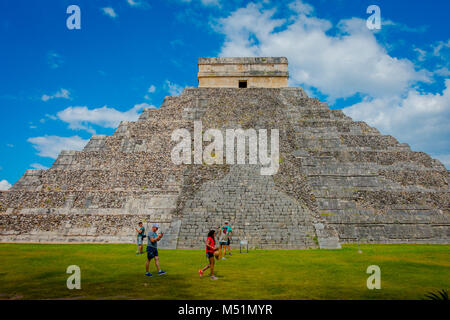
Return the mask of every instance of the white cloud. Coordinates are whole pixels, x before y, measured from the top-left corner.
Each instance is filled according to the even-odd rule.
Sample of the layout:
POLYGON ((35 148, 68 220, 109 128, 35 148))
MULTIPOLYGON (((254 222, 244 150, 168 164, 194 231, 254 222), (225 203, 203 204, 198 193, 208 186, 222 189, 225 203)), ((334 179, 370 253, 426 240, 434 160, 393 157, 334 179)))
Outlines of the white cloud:
POLYGON ((166 79, 165 86, 168 92, 171 96, 176 96, 180 95, 184 88, 183 86, 173 83, 166 79))
MULTIPOLYGON (((205 6, 219 6, 220 8, 220 0, 201 0, 198 2, 205 6)), ((179 0, 182 2, 186 3, 190 3, 193 1, 191 0, 179 0)))
POLYGON ((57 117, 61 120, 69 124, 69 128, 74 129, 80 129, 87 130, 90 132, 94 132, 90 127, 92 124, 107 128, 116 128, 122 120, 131 121, 135 121, 138 119, 140 112, 145 108, 153 108, 155 107, 146 103, 138 104, 129 110, 124 112, 106 106, 94 109, 89 109, 88 107, 84 106, 69 107, 57 113, 57 117))
POLYGON ((128 5, 135 8, 148 9, 150 7, 148 3, 146 1, 140 0, 127 0, 128 5))
POLYGON ((151 98, 149 94, 150 93, 154 93, 156 91, 156 87, 153 85, 152 85, 148 88, 147 93, 144 97, 144 99, 149 100, 151 100, 151 98))
POLYGON ((445 77, 449 76, 450 60, 450 40, 445 41, 437 41, 422 48, 416 48, 412 49, 417 53, 417 62, 421 63, 425 62, 431 64, 435 70, 433 74, 440 76, 445 77))
POLYGON ((290 2, 289 7, 290 9, 299 14, 311 14, 314 12, 314 8, 310 5, 301 1, 295 1, 291 3, 290 2))
POLYGON ((52 69, 55 69, 61 66, 64 62, 64 61, 61 55, 53 51, 51 51, 47 53, 47 62, 52 69))
POLYGON ((450 49, 450 40, 445 41, 447 42, 442 41, 438 41, 433 47, 433 55, 436 56, 440 56, 442 53, 442 51, 447 51, 446 54, 447 56, 449 52, 446 50, 450 49))
MULTIPOLYGON (((435 74, 447 77, 449 72, 448 58, 450 41, 439 41, 426 48, 414 48, 418 55, 416 62, 420 63, 430 58, 440 61, 433 72, 423 69, 409 60, 391 56, 384 46, 378 41, 374 33, 367 28, 365 20, 358 18, 344 19, 334 25, 328 20, 317 17, 312 6, 302 1, 295 1, 289 5, 292 14, 284 19, 276 19, 276 9, 268 9, 260 4, 251 3, 233 12, 228 16, 218 20, 214 27, 216 31, 226 36, 219 56, 286 56, 289 60, 290 84, 303 87, 309 92, 320 92, 327 97, 328 102, 334 103, 336 99, 352 97, 359 94, 364 100, 343 111, 357 120, 365 121, 379 129, 382 133, 391 134, 403 142, 409 143, 414 150, 427 152, 449 165, 450 153, 450 80, 445 80, 446 89, 441 93, 429 93, 420 91, 417 86, 422 82, 431 83, 435 74)), ((408 32, 424 32, 427 26, 412 28, 387 20, 385 26, 408 32)))
POLYGON ((29 166, 33 169, 46 170, 49 168, 41 164, 37 163, 34 163, 29 166))
POLYGON ((441 94, 423 93, 419 92, 415 89, 410 89, 405 96, 400 96, 384 97, 363 101, 343 110, 346 114, 356 120, 362 120, 375 127, 385 134, 391 134, 402 142, 408 142, 414 150, 427 152, 444 161, 449 165, 450 156, 450 78, 445 81, 446 87, 441 94))
POLYGON ((442 67, 442 68, 435 70, 434 73, 441 76, 445 77, 449 77, 450 75, 450 70, 446 67, 442 67))
POLYGON ((426 53, 427 55, 426 51, 419 48, 414 48, 414 51, 417 52, 418 56, 417 60, 418 59, 420 61, 425 61, 426 59, 426 53))
POLYGON ((220 6, 220 1, 218 0, 201 0, 201 3, 206 6, 220 6))
POLYGON ((104 14, 114 19, 118 17, 117 13, 116 13, 112 7, 105 7, 101 9, 103 13, 104 14))
POLYGON ((33 146, 38 152, 37 154, 42 157, 47 157, 51 158, 56 159, 61 150, 82 150, 88 141, 78 136, 67 137, 51 136, 47 136, 35 137, 30 138, 26 140, 34 145, 33 146))
POLYGON ((12 185, 6 180, 1 180, 0 183, 0 189, 1 191, 5 191, 11 188, 12 185))
POLYGON ((71 99, 70 94, 70 92, 66 89, 62 88, 54 94, 52 95, 48 95, 46 94, 42 95, 41 100, 45 102, 50 100, 53 99, 58 98, 67 99, 71 99))
MULTIPOLYGON (((390 28, 394 27, 396 29, 403 32, 419 33, 423 33, 427 31, 428 27, 429 26, 423 25, 416 27, 410 27, 410 26, 387 19, 382 19, 382 29, 385 27, 390 28)), ((390 31, 392 30, 388 29, 390 33, 390 31)))
POLYGON ((225 41, 221 49, 220 56, 286 56, 289 60, 290 81, 294 85, 302 85, 306 87, 313 87, 329 97, 330 103, 339 98, 349 97, 358 93, 378 97, 401 93, 416 81, 429 81, 429 74, 424 70, 416 71, 413 63, 407 59, 400 59, 390 56, 384 48, 378 43, 374 33, 367 28, 365 20, 357 18, 342 20, 335 26, 335 33, 328 33, 334 28, 330 21, 313 16, 314 9, 300 0, 290 5, 293 14, 286 19, 274 19, 275 9, 263 9, 261 5, 251 3, 233 12, 230 16, 220 19, 215 29, 225 35, 225 41))

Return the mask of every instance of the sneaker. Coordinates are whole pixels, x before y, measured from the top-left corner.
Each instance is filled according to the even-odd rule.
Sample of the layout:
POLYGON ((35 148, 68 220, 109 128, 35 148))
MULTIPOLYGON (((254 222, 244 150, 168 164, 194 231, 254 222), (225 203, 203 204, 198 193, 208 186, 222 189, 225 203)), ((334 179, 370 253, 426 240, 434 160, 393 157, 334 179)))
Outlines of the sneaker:
POLYGON ((167 273, 165 272, 161 270, 161 271, 158 272, 158 275, 162 276, 160 275, 164 275, 167 273))
POLYGON ((152 274, 148 272, 146 272, 145 275, 149 277, 152 277, 152 274))
POLYGON ((224 257, 222 257, 222 260, 226 260, 226 258, 224 257))
POLYGON ((210 276, 211 280, 217 280, 219 279, 215 276, 211 276, 211 278, 210 276))
POLYGON ((230 251, 229 255, 231 256, 232 255, 230 251))
POLYGON ((136 255, 139 255, 141 253, 137 252, 136 251, 136 255))
POLYGON ((203 275, 203 271, 201 270, 198 271, 200 276, 201 278, 203 275))

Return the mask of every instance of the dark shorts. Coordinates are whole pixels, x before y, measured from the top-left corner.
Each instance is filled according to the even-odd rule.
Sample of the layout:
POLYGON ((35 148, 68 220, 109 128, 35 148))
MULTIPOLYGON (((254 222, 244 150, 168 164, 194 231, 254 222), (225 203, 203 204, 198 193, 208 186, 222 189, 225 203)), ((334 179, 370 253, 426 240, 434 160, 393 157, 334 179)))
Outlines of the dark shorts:
POLYGON ((206 255, 207 259, 214 257, 214 253, 210 252, 206 252, 206 255))
POLYGON ((158 250, 155 248, 147 246, 147 256, 148 260, 152 260, 151 259, 158 256, 158 250))
POLYGON ((228 238, 227 245, 230 245, 230 239, 229 240, 228 238))

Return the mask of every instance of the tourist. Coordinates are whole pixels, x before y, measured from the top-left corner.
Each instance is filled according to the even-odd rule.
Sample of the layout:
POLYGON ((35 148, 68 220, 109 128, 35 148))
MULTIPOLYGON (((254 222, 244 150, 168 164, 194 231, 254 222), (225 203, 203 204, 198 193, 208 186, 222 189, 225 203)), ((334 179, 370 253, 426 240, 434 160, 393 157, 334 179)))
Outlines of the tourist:
POLYGON ((210 278, 213 280, 218 280, 218 279, 214 274, 214 267, 215 263, 214 256, 217 260, 219 256, 217 253, 218 249, 218 248, 215 247, 215 230, 212 230, 208 232, 206 243, 206 256, 209 262, 209 264, 199 271, 200 277, 204 276, 203 275, 203 272, 209 268, 210 270, 210 278))
POLYGON ((147 252, 146 271, 145 275, 151 277, 152 277, 152 275, 149 271, 149 264, 151 259, 154 258, 155 264, 156 267, 158 271, 158 275, 163 275, 167 273, 163 271, 162 271, 160 267, 157 246, 157 244, 163 236, 163 232, 159 235, 155 232, 159 229, 159 225, 157 224, 153 224, 152 229, 152 231, 148 233, 148 242, 146 250, 147 252))
POLYGON ((226 260, 225 256, 226 254, 226 248, 228 240, 227 231, 227 229, 225 229, 222 227, 220 228, 219 229, 219 258, 221 257, 222 260, 226 260))
POLYGON ((138 232, 137 237, 137 243, 138 249, 136 253, 136 255, 143 254, 143 241, 146 235, 145 234, 145 227, 144 227, 142 222, 139 222, 138 227, 136 230, 138 232))
MULTIPOLYGON (((231 256, 231 250, 230 246, 232 234, 232 229, 228 222, 229 221, 225 221, 224 226, 223 225, 221 229, 227 236, 227 240, 226 247, 228 250, 229 255, 231 256)), ((224 257, 225 255, 225 249, 224 251, 224 257)))

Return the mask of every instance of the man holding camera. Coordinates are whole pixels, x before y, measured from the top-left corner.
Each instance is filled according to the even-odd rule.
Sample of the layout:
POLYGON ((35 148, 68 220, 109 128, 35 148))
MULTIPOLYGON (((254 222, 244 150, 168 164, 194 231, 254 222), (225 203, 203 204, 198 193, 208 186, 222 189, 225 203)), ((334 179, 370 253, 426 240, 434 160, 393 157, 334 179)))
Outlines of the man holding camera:
POLYGON ((159 229, 159 225, 157 224, 153 224, 152 229, 153 230, 149 232, 147 236, 148 240, 148 242, 146 250, 147 252, 146 271, 145 275, 151 277, 152 277, 152 275, 149 271, 149 266, 150 260, 154 258, 155 264, 158 271, 158 275, 163 275, 167 273, 163 272, 160 267, 159 260, 157 246, 158 241, 163 237, 163 232, 159 235, 155 232, 159 229))

